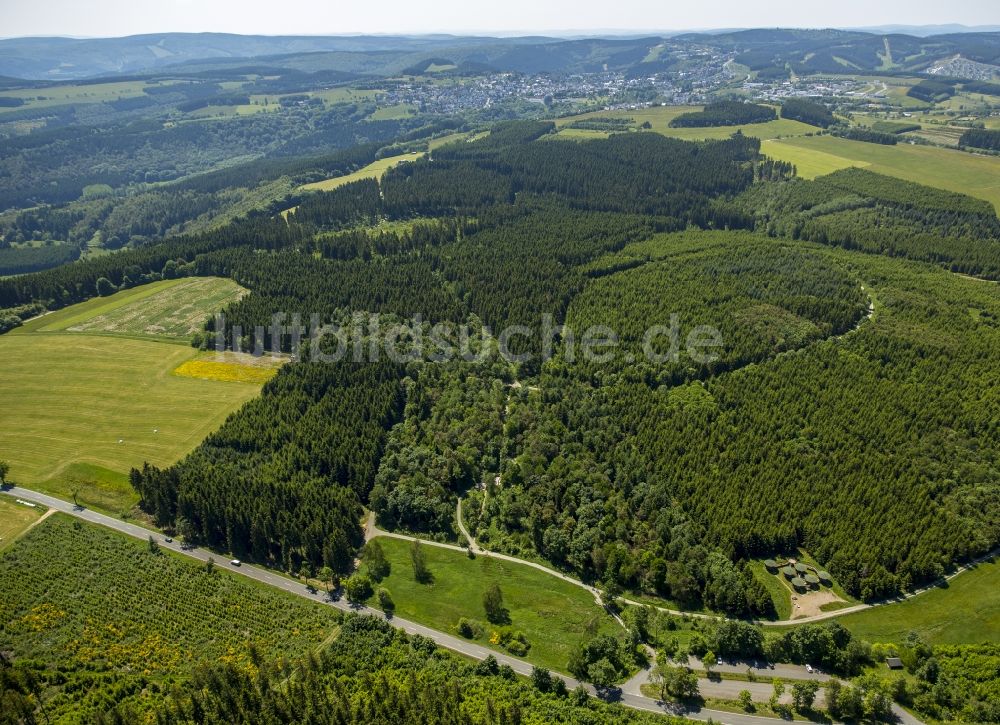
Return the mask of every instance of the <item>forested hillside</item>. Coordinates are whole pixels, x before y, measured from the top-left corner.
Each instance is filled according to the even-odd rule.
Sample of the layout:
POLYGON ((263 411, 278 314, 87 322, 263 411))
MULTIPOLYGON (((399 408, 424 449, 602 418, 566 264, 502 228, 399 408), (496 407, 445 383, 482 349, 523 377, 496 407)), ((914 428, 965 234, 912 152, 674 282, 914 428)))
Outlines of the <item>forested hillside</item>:
POLYGON ((747 192, 742 201, 746 209, 758 217, 757 226, 771 235, 789 236, 842 247, 938 263, 954 271, 995 279, 1000 278, 1000 222, 989 202, 880 175, 861 169, 846 169, 811 181, 795 180, 788 183, 758 185, 747 192))
MULTIPOLYGON (((284 567, 349 571, 360 540, 361 506, 373 508, 383 526, 451 537, 457 496, 468 496, 466 523, 483 544, 540 558, 589 581, 742 616, 772 616, 772 598, 750 571, 749 560, 806 547, 856 598, 873 599, 904 591, 1000 543, 995 506, 997 307, 992 288, 918 262, 987 277, 1000 277, 1000 223, 987 203, 860 170, 845 170, 809 182, 792 178, 792 166, 763 158, 758 140, 741 135, 696 144, 638 131, 580 143, 550 142, 552 123, 502 123, 484 138, 438 147, 432 155, 329 192, 304 193, 216 228, 0 283, 0 303, 9 308, 41 302, 52 308, 168 275, 229 276, 253 292, 225 310, 224 330, 210 320, 195 344, 254 347, 254 327, 265 328, 259 344, 300 356, 193 453, 174 467, 133 471, 132 482, 156 521, 243 556, 284 567), (294 316, 342 327, 360 319, 361 350, 379 334, 373 313, 387 325, 406 322, 413 337, 428 336, 437 325, 464 325, 481 343, 442 366, 431 355, 355 363, 356 345, 335 362, 310 363, 309 354, 335 348, 332 338, 295 347, 294 316), (615 334, 614 353, 602 361, 572 353, 584 332, 602 326, 615 334), (688 343, 708 325, 721 343, 698 359, 688 343), (535 329, 503 341, 516 358, 499 360, 497 336, 513 324, 535 329), (646 333, 655 325, 661 334, 646 354, 646 333), (275 312, 286 329, 271 332, 275 312)), ((346 171, 365 155, 329 158, 346 171)))

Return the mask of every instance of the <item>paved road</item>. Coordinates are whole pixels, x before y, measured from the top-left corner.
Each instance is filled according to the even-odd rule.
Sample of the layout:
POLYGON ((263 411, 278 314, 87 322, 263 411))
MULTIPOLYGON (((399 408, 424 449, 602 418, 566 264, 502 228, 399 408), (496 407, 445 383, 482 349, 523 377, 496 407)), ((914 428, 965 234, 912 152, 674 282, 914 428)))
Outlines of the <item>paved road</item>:
MULTIPOLYGON (((342 599, 334 601, 324 592, 309 590, 300 582, 260 567, 248 564, 235 567, 223 555, 200 548, 183 548, 176 542, 166 544, 161 534, 131 523, 110 517, 50 496, 19 487, 9 486, 0 489, 3 494, 43 505, 144 541, 153 535, 162 547, 203 562, 213 558, 218 568, 250 578, 307 599, 345 611, 385 618, 381 611, 362 606, 355 606, 342 599)), ((730 725, 775 725, 775 719, 697 708, 685 708, 632 693, 620 692, 618 697, 608 697, 630 708, 659 713, 678 715, 697 720, 709 720, 730 725)), ((508 665, 521 675, 530 675, 533 666, 523 660, 500 653, 462 639, 398 617, 386 619, 394 626, 410 634, 418 634, 432 639, 443 647, 481 661, 491 654, 499 663, 508 665)), ((565 681, 570 690, 582 684, 592 694, 598 694, 592 686, 559 673, 552 673, 565 681)), ((437 544, 448 548, 463 549, 449 545, 437 544)), ((511 557, 504 557, 523 563, 511 557)), ((423 542, 432 545, 436 542, 423 542)))
MULTIPOLYGON (((814 670, 810 673, 804 666, 785 663, 769 663, 754 661, 748 662, 741 661, 737 662, 711 665, 714 672, 746 675, 749 668, 759 680, 769 683, 771 679, 776 678, 798 680, 815 680, 821 682, 826 682, 832 679, 830 675, 814 670)), ((693 669, 705 669, 701 659, 691 656, 689 660, 689 666, 693 669)))

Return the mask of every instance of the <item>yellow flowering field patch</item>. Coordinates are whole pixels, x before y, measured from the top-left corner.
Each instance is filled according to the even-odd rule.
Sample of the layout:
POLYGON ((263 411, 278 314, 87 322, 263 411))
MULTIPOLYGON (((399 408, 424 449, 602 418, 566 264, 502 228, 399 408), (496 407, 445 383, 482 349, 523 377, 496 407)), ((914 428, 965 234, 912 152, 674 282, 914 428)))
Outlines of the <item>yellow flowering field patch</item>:
POLYGON ((217 381, 263 384, 270 380, 277 372, 277 368, 245 365, 237 363, 206 360, 188 360, 173 370, 173 374, 178 376, 217 381))

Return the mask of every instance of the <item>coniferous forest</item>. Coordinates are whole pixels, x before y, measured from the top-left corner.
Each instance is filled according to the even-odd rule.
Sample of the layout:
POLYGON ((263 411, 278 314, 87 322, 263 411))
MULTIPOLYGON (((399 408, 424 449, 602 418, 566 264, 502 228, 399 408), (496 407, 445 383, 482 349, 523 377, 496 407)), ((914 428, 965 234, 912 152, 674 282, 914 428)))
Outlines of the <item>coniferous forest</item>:
MULTIPOLYGON (((203 541, 279 565, 346 568, 359 543, 359 507, 371 504, 387 525, 447 534, 454 498, 468 491, 486 498, 471 524, 484 540, 507 551, 535 553, 578 576, 739 614, 768 615, 767 598, 744 568, 747 558, 806 545, 856 596, 870 600, 903 591, 998 543, 990 488, 996 427, 987 407, 961 401, 991 399, 996 360, 995 301, 984 291, 960 310, 952 277, 903 262, 845 256, 838 248, 931 262, 969 274, 1000 277, 1000 223, 984 202, 852 169, 808 182, 760 156, 755 138, 690 143, 639 132, 581 144, 541 140, 550 124, 506 123, 478 142, 442 147, 432 158, 390 170, 380 186, 368 180, 302 198, 287 219, 257 212, 221 228, 0 282, 0 299, 9 307, 40 302, 52 308, 98 294, 98 279, 120 289, 168 274, 227 275, 253 291, 227 310, 226 343, 251 348, 250 339, 232 340, 231 326, 269 328, 274 311, 337 320, 363 310, 393 319, 472 324, 496 332, 511 325, 539 326, 543 315, 580 330, 599 324, 612 328, 632 362, 571 360, 562 348, 543 363, 541 338, 513 341, 519 362, 459 363, 432 374, 423 365, 293 364, 179 465, 132 472, 144 506, 164 526, 183 519, 203 541), (641 353, 644 330, 673 316, 686 326, 714 325, 724 343, 712 360, 646 360, 641 353), (471 415, 474 437, 454 436, 447 429, 471 415), (364 231, 379 219, 407 222, 393 231, 364 231), (925 421, 919 439, 905 422, 915 417, 925 421), (917 539, 910 524, 915 514, 925 522, 917 539), (427 429, 433 420, 450 421, 438 434, 427 429), (877 297, 884 310, 869 318, 877 297), (507 386, 503 405, 495 385, 507 386)), ((291 335, 270 339, 265 342, 289 350, 291 335)), ((216 339, 210 320, 201 343, 216 339)))
MULTIPOLYGON (((580 142, 556 139, 552 122, 504 122, 480 138, 442 146, 420 159, 327 192, 302 191, 209 228, 185 229, 181 215, 163 214, 160 226, 125 228, 95 202, 92 217, 60 222, 82 236, 99 227, 156 238, 116 253, 0 280, 0 312, 57 308, 155 280, 186 275, 231 277, 251 293, 223 310, 225 328, 209 319, 194 343, 253 349, 253 329, 263 329, 263 346, 295 356, 261 392, 175 466, 135 468, 129 480, 155 523, 198 542, 289 571, 351 573, 362 545, 365 507, 388 529, 461 543, 454 511, 462 498, 466 525, 481 546, 539 561, 606 590, 749 619, 777 616, 771 595, 752 570, 752 561, 806 550, 858 600, 875 601, 911 590, 1000 545, 1000 297, 992 280, 1000 279, 1000 220, 986 202, 853 168, 803 181, 790 165, 763 157, 759 140, 737 133, 721 141, 686 142, 640 131, 580 142), (425 336, 437 325, 466 325, 479 339, 477 355, 440 362, 432 358, 315 361, 324 343, 270 327, 275 313, 339 325, 371 314, 425 336), (585 331, 599 329, 609 355, 595 360, 580 351, 585 331), (707 355, 694 355, 691 341, 710 330, 717 335, 707 355), (495 354, 511 326, 521 326, 505 358, 495 354)), ((612 721, 534 692, 523 704, 520 684, 476 667, 459 686, 429 648, 367 621, 351 619, 326 659, 310 659, 291 688, 282 664, 262 663, 255 678, 222 666, 203 670, 158 713, 158 722, 244 722, 262 710, 273 723, 317 719, 419 722, 426 707, 455 722, 518 721, 520 709, 546 721, 612 721), (341 677, 340 648, 371 652, 371 659, 341 677)), ((755 124, 776 118, 773 108, 726 101, 673 121, 680 126, 755 124)), ((210 173, 165 205, 209 204, 210 173)), ((802 101, 781 114, 823 127, 828 123, 824 107, 802 101)), ((326 161, 346 173, 376 157, 373 146, 326 161)), ((311 180, 317 167, 296 167, 311 180)))

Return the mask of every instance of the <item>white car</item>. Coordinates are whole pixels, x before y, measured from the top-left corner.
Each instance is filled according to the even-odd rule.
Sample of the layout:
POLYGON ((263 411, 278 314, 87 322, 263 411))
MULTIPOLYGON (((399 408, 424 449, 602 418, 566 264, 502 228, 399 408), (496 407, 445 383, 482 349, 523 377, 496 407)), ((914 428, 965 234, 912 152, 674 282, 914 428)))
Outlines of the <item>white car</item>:
POLYGON ((234 559, 230 561, 230 564, 237 567, 241 566, 242 562, 238 559, 234 559))
POLYGON ((805 668, 808 673, 812 673, 814 672, 814 668, 809 664, 805 665, 805 668))

